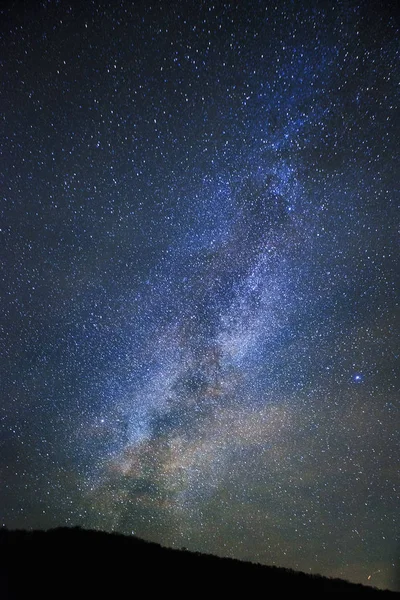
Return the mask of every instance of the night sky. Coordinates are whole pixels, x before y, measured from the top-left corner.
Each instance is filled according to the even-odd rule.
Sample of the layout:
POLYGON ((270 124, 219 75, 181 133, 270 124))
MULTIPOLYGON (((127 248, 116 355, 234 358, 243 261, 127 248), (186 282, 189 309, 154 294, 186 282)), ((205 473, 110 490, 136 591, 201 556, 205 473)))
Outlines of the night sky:
POLYGON ((396 323, 399 282, 396 195, 400 130, 398 124, 399 40, 394 2, 244 1, 120 2, 50 0, 41 2, 5 2, 0 13, 2 74, 1 79, 1 378, 0 433, 1 523, 10 528, 47 528, 61 525, 89 527, 132 534, 168 545, 298 569, 394 589, 399 578, 399 410, 396 323))

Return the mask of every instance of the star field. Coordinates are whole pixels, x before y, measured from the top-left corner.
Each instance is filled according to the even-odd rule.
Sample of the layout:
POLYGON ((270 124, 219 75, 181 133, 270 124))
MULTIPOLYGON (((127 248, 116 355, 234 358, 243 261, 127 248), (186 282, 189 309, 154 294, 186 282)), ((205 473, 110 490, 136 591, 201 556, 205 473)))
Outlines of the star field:
POLYGON ((168 545, 313 572, 395 590, 399 584, 399 455, 397 178, 398 160, 398 23, 392 2, 189 2, 73 2, 49 0, 31 5, 13 1, 1 9, 2 61, 1 341, 0 470, 3 526, 31 528, 77 525, 136 535, 168 545))

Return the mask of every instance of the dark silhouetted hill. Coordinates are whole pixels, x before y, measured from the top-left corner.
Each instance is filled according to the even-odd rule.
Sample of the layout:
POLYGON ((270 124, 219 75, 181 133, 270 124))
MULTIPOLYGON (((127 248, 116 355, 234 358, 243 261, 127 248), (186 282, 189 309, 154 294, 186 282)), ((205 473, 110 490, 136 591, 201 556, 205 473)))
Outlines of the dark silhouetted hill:
POLYGON ((73 600, 78 599, 120 598, 157 597, 189 597, 193 594, 213 598, 234 596, 272 598, 279 594, 293 594, 319 598, 331 594, 354 598, 396 596, 395 592, 383 591, 341 580, 310 575, 286 569, 266 566, 230 559, 171 549, 133 537, 75 528, 60 528, 47 531, 16 531, 0 530, 0 600, 48 598, 73 600))

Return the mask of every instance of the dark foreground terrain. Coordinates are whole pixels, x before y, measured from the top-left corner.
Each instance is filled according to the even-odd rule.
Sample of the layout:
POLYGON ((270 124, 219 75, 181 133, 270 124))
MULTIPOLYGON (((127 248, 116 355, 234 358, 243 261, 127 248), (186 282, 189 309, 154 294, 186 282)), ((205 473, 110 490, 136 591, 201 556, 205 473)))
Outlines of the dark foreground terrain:
POLYGON ((291 593, 315 598, 342 594, 346 597, 399 597, 394 593, 354 584, 341 580, 309 575, 282 568, 263 566, 234 560, 170 549, 132 537, 78 529, 59 528, 47 531, 16 531, 0 530, 0 599, 39 598, 97 599, 102 598, 137 598, 145 596, 176 597, 204 596, 211 597, 237 595, 247 598, 274 598, 278 594, 291 593))

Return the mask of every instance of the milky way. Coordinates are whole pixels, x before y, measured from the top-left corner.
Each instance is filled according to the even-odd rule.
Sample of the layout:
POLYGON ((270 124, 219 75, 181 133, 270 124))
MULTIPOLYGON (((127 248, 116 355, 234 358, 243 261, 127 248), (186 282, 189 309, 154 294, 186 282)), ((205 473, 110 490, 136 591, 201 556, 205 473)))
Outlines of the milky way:
POLYGON ((398 46, 394 4, 369 2, 176 2, 86 2, 81 4, 47 1, 33 8, 14 2, 1 11, 3 82, 1 374, 2 385, 0 466, 3 526, 33 528, 75 524, 133 534, 168 545, 304 570, 394 589, 398 583, 399 397, 396 375, 398 294, 396 178, 399 132, 396 122, 399 75, 398 46))

